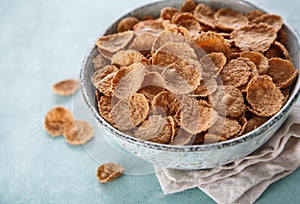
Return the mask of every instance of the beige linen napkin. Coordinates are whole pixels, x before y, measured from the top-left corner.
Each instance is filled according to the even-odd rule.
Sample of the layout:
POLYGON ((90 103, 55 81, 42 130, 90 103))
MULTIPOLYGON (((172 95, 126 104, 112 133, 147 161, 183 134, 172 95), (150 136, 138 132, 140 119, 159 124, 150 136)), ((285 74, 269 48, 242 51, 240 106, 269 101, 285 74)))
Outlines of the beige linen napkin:
POLYGON ((300 165, 300 103, 293 108, 290 115, 284 124, 276 134, 261 148, 255 152, 231 164, 207 170, 195 170, 187 171, 167 169, 162 169, 159 167, 155 167, 157 177, 164 193, 167 194, 178 192, 197 187, 203 191, 218 203, 244 203, 242 204, 253 203, 261 195, 270 184, 282 178, 296 170, 300 165))

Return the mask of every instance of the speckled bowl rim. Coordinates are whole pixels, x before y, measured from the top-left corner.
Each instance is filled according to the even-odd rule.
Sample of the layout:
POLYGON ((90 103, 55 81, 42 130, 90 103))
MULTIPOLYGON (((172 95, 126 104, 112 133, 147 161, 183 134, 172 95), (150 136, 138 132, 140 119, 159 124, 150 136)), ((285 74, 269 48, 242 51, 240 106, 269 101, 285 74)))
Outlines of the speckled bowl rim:
MULTIPOLYGON (((210 144, 194 145, 180 146, 165 144, 161 144, 143 140, 134 137, 123 133, 116 129, 103 119, 100 115, 95 107, 91 103, 88 99, 88 94, 84 87, 84 79, 85 81, 84 73, 88 66, 87 65, 88 58, 95 48, 95 45, 93 45, 88 52, 83 61, 80 73, 80 85, 83 98, 86 104, 93 115, 96 119, 102 126, 104 128, 117 137, 131 143, 136 143, 136 145, 141 145, 148 148, 156 149, 162 151, 162 150, 172 152, 190 152, 207 151, 235 146, 242 143, 246 142, 258 136, 266 131, 270 128, 279 120, 289 112, 296 103, 300 93, 300 79, 299 74, 294 84, 294 89, 288 100, 281 110, 272 117, 265 123, 258 128, 250 132, 239 137, 222 142, 210 144)), ((152 6, 165 2, 171 2, 171 0, 167 0, 165 1, 160 1, 144 5, 133 10, 124 15, 112 24, 112 25, 118 22, 129 14, 141 9, 145 7, 152 6)), ((298 43, 298 47, 300 47, 299 34, 293 27, 289 25, 284 21, 285 28, 289 30, 296 38, 298 43)), ((256 9, 264 11, 253 4, 249 2, 243 0, 239 0, 236 2, 241 2, 250 6, 256 9)), ((223 0, 213 0, 211 1, 199 0, 204 3, 207 2, 220 2, 223 0)), ((108 31, 107 29, 105 33, 108 31)))

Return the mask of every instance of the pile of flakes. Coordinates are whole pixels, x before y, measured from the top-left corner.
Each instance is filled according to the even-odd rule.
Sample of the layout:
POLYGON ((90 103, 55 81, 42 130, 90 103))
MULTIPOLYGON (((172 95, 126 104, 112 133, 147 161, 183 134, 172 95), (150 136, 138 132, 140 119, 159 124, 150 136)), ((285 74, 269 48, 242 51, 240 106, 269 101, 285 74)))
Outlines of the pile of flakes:
MULTIPOLYGON (((94 128, 87 123, 86 121, 82 120, 74 120, 73 114, 66 108, 62 106, 56 106, 48 111, 45 117, 44 122, 44 128, 51 136, 55 137, 63 135, 68 143, 74 145, 78 145, 85 144, 93 138, 94 134, 94 128)), ((125 169, 117 163, 109 162, 100 165, 97 170, 96 175, 99 182, 104 183, 110 182, 114 179, 119 177, 123 173, 125 169)), ((52 90, 57 94, 63 96, 68 96, 74 94, 79 88, 79 84, 77 80, 73 79, 67 79, 56 83, 52 86, 52 90)))
MULTIPOLYGON (((44 128, 51 136, 55 137, 63 135, 68 143, 74 145, 78 145, 83 144, 87 142, 92 139, 94 135, 94 131, 93 127, 89 125, 86 121, 80 120, 74 120, 73 114, 66 108, 62 106, 56 106, 48 111, 45 117, 44 122, 44 128)), ((52 90, 57 94, 63 96, 68 96, 74 94, 79 88, 79 84, 77 80, 73 79, 68 79, 66 80, 60 81, 56 83, 52 86, 52 90)))
POLYGON ((128 17, 121 20, 118 25, 117 33, 100 37, 96 43, 99 53, 93 61, 95 71, 91 80, 96 89, 96 96, 100 115, 113 126, 119 130, 140 139, 164 144, 179 145, 189 145, 220 142, 238 137, 255 129, 279 111, 288 99, 290 86, 298 74, 287 50, 287 37, 283 27, 283 22, 280 16, 272 14, 266 14, 258 10, 243 14, 227 8, 223 8, 216 10, 204 4, 197 5, 191 0, 187 0, 179 9, 168 7, 162 9, 159 18, 147 16, 140 20, 134 17, 128 17))

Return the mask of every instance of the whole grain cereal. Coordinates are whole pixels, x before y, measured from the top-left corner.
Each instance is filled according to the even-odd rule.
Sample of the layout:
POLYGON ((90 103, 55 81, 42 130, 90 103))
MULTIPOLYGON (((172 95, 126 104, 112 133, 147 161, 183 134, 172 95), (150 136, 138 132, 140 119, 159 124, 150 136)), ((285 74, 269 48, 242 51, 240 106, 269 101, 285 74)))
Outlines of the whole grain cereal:
POLYGON ((203 140, 204 144, 210 144, 220 142, 226 141, 227 139, 227 138, 214 134, 210 133, 206 133, 204 136, 203 140))
MULTIPOLYGON (((179 34, 188 39, 192 38, 191 37, 191 34, 189 30, 186 28, 182 26, 180 26, 173 24, 168 21, 164 21, 163 24, 165 31, 179 34)), ((195 34, 193 33, 192 33, 193 35, 195 34)))
POLYGON ((158 50, 160 48, 166 44, 170 42, 177 43, 185 42, 189 40, 185 38, 185 37, 180 34, 172 32, 166 31, 164 31, 160 33, 154 41, 153 43, 152 50, 154 52, 158 50))
POLYGON ((280 16, 273 14, 264 14, 260 16, 251 21, 251 24, 254 24, 265 23, 269 25, 274 28, 275 31, 277 32, 282 28, 283 22, 282 18, 280 16))
POLYGON ((209 100, 208 102, 208 99, 199 99, 198 101, 199 105, 204 106, 211 108, 212 106, 209 100))
POLYGON ((160 17, 164 20, 171 20, 174 14, 178 12, 178 9, 170 7, 166 7, 162 9, 160 13, 160 17))
MULTIPOLYGON (((210 93, 204 81, 205 80, 200 80, 200 82, 196 89, 191 92, 190 95, 192 97, 205 97, 209 96, 210 93)), ((214 85, 216 85, 215 87, 217 88, 217 84, 214 85)), ((214 80, 212 77, 211 80, 214 80)))
POLYGON ((116 66, 112 65, 108 65, 104 67, 101 67, 103 68, 96 70, 98 71, 95 71, 91 79, 92 84, 97 88, 99 83, 103 83, 101 81, 108 75, 117 71, 118 71, 118 68, 116 66))
POLYGON ((192 145, 196 136, 197 135, 194 135, 188 132, 183 129, 179 129, 174 139, 170 144, 173 145, 183 146, 184 145, 192 145))
POLYGON ((155 52, 152 56, 152 64, 157 66, 161 66, 162 67, 167 66, 175 62, 180 61, 180 58, 177 56, 173 55, 169 53, 158 50, 158 51, 155 52))
POLYGON ((106 66, 110 64, 110 60, 106 58, 100 54, 98 54, 92 61, 94 68, 95 71, 97 71, 97 70, 106 66))
POLYGON ((94 134, 94 130, 92 126, 91 126, 85 121, 81 120, 77 120, 73 121, 74 120, 67 122, 64 128, 63 135, 64 135, 66 140, 69 144, 76 145, 84 144, 93 138, 94 134))
POLYGON ((266 122, 269 118, 265 117, 253 116, 255 117, 253 117, 250 119, 248 121, 244 131, 243 134, 245 134, 252 131, 253 130, 254 130, 266 122))
POLYGON ((138 63, 134 63, 134 64, 119 70, 113 78, 111 82, 112 84, 112 88, 114 96, 119 97, 117 98, 122 99, 127 97, 135 93, 140 88, 144 78, 145 68, 144 64, 138 63))
POLYGON ((124 18, 118 23, 117 32, 123 32, 131 30, 133 30, 133 28, 138 22, 139 24, 139 20, 137 18, 133 17, 127 17, 125 18, 124 18))
POLYGON ((216 123, 210 128, 208 132, 211 134, 214 134, 220 137, 222 137, 228 139, 235 137, 240 131, 241 130, 241 126, 237 120, 233 118, 227 118, 229 117, 223 118, 224 117, 219 117, 216 123))
POLYGON ((290 95, 290 91, 289 88, 283 88, 285 89, 281 89, 281 91, 284 97, 284 102, 285 104, 288 100, 290 95))
POLYGON ((115 53, 126 48, 126 47, 133 38, 134 36, 134 32, 132 31, 128 31, 120 33, 104 36, 100 37, 97 41, 96 44, 98 48, 98 49, 102 55, 104 54, 107 56, 105 57, 110 57, 115 53))
POLYGON ((163 30, 163 28, 162 21, 158 20, 150 19, 142 21, 141 21, 135 25, 134 25, 133 29, 136 31, 137 30, 163 30))
POLYGON ((179 25, 182 21, 191 20, 196 20, 195 16, 191 13, 187 12, 179 12, 181 13, 177 12, 179 13, 175 13, 172 18, 171 21, 172 24, 176 24, 179 25))
POLYGON ((199 104, 198 100, 194 98, 190 98, 186 96, 183 96, 179 101, 181 114, 180 121, 181 127, 190 133, 195 134, 208 130, 216 121, 218 115, 215 110, 209 107, 199 104))
POLYGON ((116 163, 110 162, 103 164, 99 166, 97 170, 96 175, 97 178, 100 183, 106 183, 111 181, 119 177, 125 170, 122 166, 116 163))
POLYGON ((168 43, 167 43, 157 50, 157 52, 153 55, 152 59, 152 63, 158 65, 164 66, 165 65, 172 64, 173 62, 180 61, 186 59, 197 59, 197 55, 196 55, 194 50, 187 44, 183 42, 179 43, 170 42, 168 43), (165 56, 169 56, 169 58, 165 58, 165 56))
POLYGON ((284 46, 284 45, 277 41, 275 41, 271 46, 269 50, 267 52, 266 50, 265 56, 270 59, 276 57, 277 57, 290 60, 290 58, 291 58, 289 53, 285 47, 284 46))
POLYGON ((98 102, 98 107, 100 115, 108 122, 112 124, 114 124, 114 121, 112 117, 112 111, 111 113, 113 106, 117 103, 117 99, 111 96, 103 95, 98 102))
POLYGON ((162 72, 162 76, 166 89, 167 89, 172 92, 178 94, 186 94, 196 89, 201 79, 201 72, 196 68, 192 65, 190 64, 186 61, 183 61, 179 63, 174 63, 170 65, 162 72))
POLYGON ((201 27, 198 21, 194 19, 195 20, 184 20, 179 23, 178 22, 178 26, 181 26, 187 29, 190 33, 190 35, 195 36, 201 31, 201 27))
POLYGON ((118 101, 116 105, 113 106, 111 112, 111 117, 114 122, 113 125, 115 125, 118 129, 123 130, 130 130, 134 128, 138 125, 145 120, 148 115, 149 109, 148 101, 146 97, 142 94, 140 94, 136 93, 129 98, 121 99, 123 100, 118 101))
POLYGON ((110 74, 109 74, 99 81, 98 86, 97 84, 97 89, 102 93, 105 95, 109 95, 108 96, 112 95, 113 92, 112 87, 112 81, 116 75, 117 73, 118 72, 114 72, 110 74))
POLYGON ((244 99, 242 94, 241 91, 233 86, 219 86, 217 91, 213 93, 213 94, 209 96, 212 104, 212 107, 217 110, 219 114, 232 117, 236 117, 236 118, 240 116, 246 111, 246 107, 244 103, 244 99))
POLYGON ((217 80, 212 76, 210 74, 204 73, 203 72, 202 79, 195 90, 193 90, 190 94, 190 96, 195 97, 206 97, 213 93, 217 90, 218 86, 217 80))
POLYGON ((147 98, 142 94, 135 93, 135 94, 130 97, 129 106, 129 111, 130 119, 134 125, 138 126, 140 124, 147 118, 149 110, 149 106, 147 98))
POLYGON ((247 93, 246 98, 251 107, 249 110, 259 116, 266 117, 272 116, 278 112, 282 106, 283 105, 284 97, 280 90, 273 82, 271 77, 264 75, 262 76, 258 76, 253 78, 249 83, 247 89, 247 93))
POLYGON ((156 34, 144 32, 136 36, 132 43, 130 44, 129 49, 132 49, 138 51, 142 53, 147 53, 151 51, 152 49, 153 43, 157 36, 156 35, 156 34))
POLYGON ((230 57, 228 58, 233 59, 235 59, 239 57, 240 57, 240 53, 242 53, 242 50, 239 48, 235 46, 231 46, 230 49, 230 57))
POLYGON ((207 73, 212 76, 216 77, 221 72, 223 68, 226 64, 227 63, 227 59, 225 55, 221 52, 213 52, 201 58, 200 61, 199 61, 202 67, 204 72, 207 73))
POLYGON ((283 88, 287 88, 294 80, 297 76, 298 74, 298 70, 296 70, 293 64, 293 63, 288 60, 283 59, 279 58, 271 58, 269 61, 269 68, 267 72, 267 75, 271 76, 273 81, 277 87, 283 88))
POLYGON ((268 59, 263 55, 261 53, 250 51, 245 51, 241 53, 240 52, 240 57, 245 58, 247 58, 255 64, 257 69, 258 69, 259 74, 263 75, 266 74, 269 67, 268 59))
POLYGON ((221 77, 224 85, 231 85, 237 87, 239 87, 247 83, 251 74, 250 66, 241 59, 239 57, 238 59, 234 59, 229 62, 222 70, 220 74, 221 77))
POLYGON ((213 9, 208 6, 207 6, 204 4, 200 4, 196 6, 194 13, 194 15, 198 21, 202 24, 207 26, 211 28, 215 28, 215 22, 214 15, 215 13, 213 9))
POLYGON ((100 115, 115 128, 136 138, 152 142, 175 145, 198 145, 219 142, 238 137, 256 128, 278 112, 289 98, 289 92, 293 81, 298 76, 298 71, 290 60, 290 55, 287 48, 287 37, 281 16, 267 14, 257 9, 245 14, 226 8, 215 9, 204 4, 197 4, 192 0, 186 0, 180 8, 167 7, 162 9, 159 18, 147 16, 138 19, 134 17, 127 17, 120 21, 117 29, 118 33, 98 38, 96 45, 99 52, 93 61, 95 72, 92 78, 92 82, 97 89, 95 93, 100 115))
POLYGON ((127 50, 125 51, 120 51, 113 55, 111 59, 111 64, 115 65, 119 67, 124 66, 128 66, 135 63, 142 63, 146 61, 146 59, 140 52, 133 50, 127 50))
POLYGON ((73 94, 77 91, 78 91, 79 87, 79 82, 77 80, 73 79, 68 79, 66 80, 60 81, 56 83, 52 86, 52 90, 59 95, 64 96, 72 95, 73 94))
POLYGON ((195 41, 196 41, 197 45, 203 49, 207 54, 214 52, 222 52, 227 58, 230 51, 229 45, 226 42, 224 38, 220 35, 216 33, 212 32, 208 31, 210 32, 203 33, 199 35, 195 41))
POLYGON ((192 0, 187 0, 181 5, 180 10, 182 12, 193 12, 196 6, 196 3, 192 0))
POLYGON ((242 14, 226 8, 221 8, 223 9, 219 9, 214 15, 214 19, 215 18, 217 28, 218 28, 225 31, 231 31, 245 26, 248 25, 248 21, 247 17, 242 14))
POLYGON ((165 87, 161 74, 160 74, 156 72, 149 72, 144 75, 144 79, 142 83, 141 87, 152 86, 156 86, 160 87, 165 88, 165 87))
MULTIPOLYGON (((162 115, 170 116, 174 116, 177 112, 179 109, 179 103, 176 98, 175 95, 168 91, 163 91, 153 97, 152 103, 152 107, 155 108, 158 106, 161 107, 157 110, 158 112, 163 111, 162 115)), ((157 112, 156 114, 158 114, 157 112)))
POLYGON ((129 105, 130 99, 128 98, 126 98, 121 100, 112 108, 111 113, 112 120, 114 121, 113 125, 117 128, 122 131, 125 130, 130 130, 136 127, 133 122, 132 122, 130 114, 129 105))
POLYGON ((166 117, 159 115, 150 115, 148 119, 143 122, 139 127, 134 130, 134 136, 140 139, 155 142, 166 144, 172 142, 175 134, 175 126, 174 119, 170 116, 166 117))
POLYGON ((276 30, 272 27, 269 25, 265 23, 261 23, 257 24, 254 24, 243 27, 239 29, 233 30, 230 37, 233 41, 237 47, 238 47, 243 51, 254 51, 262 53, 263 52, 267 51, 276 38, 277 37, 276 30))
POLYGON ((248 18, 249 22, 251 22, 255 19, 265 14, 263 11, 259 10, 253 10, 249 12, 244 15, 248 18))
POLYGON ((239 136, 241 135, 244 134, 244 132, 247 126, 248 122, 247 117, 246 119, 245 114, 242 115, 242 116, 238 118, 238 121, 241 126, 241 128, 238 134, 236 135, 239 136))
POLYGON ((144 86, 136 92, 142 94, 147 98, 149 104, 151 104, 153 100, 154 97, 165 90, 165 89, 159 86, 151 85, 147 85, 149 86, 144 86))
POLYGON ((160 74, 164 71, 165 67, 157 65, 152 65, 154 64, 147 66, 145 68, 145 74, 156 72, 156 73, 160 74))
POLYGON ((246 93, 247 86, 250 80, 251 81, 255 76, 259 76, 259 72, 255 64, 247 58, 244 58, 240 57, 239 59, 246 63, 249 66, 251 74, 250 73, 249 79, 247 83, 239 87, 238 87, 244 95, 245 92, 246 93))
POLYGON ((65 125, 71 121, 73 121, 73 116, 71 112, 66 108, 61 106, 57 106, 48 111, 45 117, 44 122, 44 127, 47 132, 52 136, 59 136, 63 134, 64 129, 65 125))

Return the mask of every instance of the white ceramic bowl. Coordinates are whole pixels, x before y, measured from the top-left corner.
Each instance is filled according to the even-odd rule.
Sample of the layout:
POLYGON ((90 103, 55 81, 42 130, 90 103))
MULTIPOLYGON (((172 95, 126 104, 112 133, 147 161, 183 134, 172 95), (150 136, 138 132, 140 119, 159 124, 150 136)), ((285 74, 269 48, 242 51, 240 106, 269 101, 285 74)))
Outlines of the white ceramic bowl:
MULTIPOLYGON (((98 53, 94 45, 84 60, 81 71, 81 88, 84 100, 91 111, 97 122, 107 133, 106 137, 115 142, 129 152, 155 165, 178 169, 205 169, 227 164, 245 156, 256 150, 272 137, 272 136, 282 125, 288 116, 299 95, 300 77, 296 79, 291 90, 290 98, 280 111, 264 124, 255 130, 237 138, 222 142, 213 144, 186 146, 176 146, 160 144, 141 140, 125 134, 117 130, 108 123, 99 115, 95 98, 95 89, 90 80, 93 73, 93 67, 92 60, 98 53)), ((161 8, 168 6, 179 8, 183 1, 179 0, 171 0, 158 2, 146 5, 135 10, 120 18, 121 19, 127 16, 133 16, 140 18, 146 15, 159 16, 161 8)), ((241 12, 245 13, 258 8, 253 5, 243 1, 231 0, 211 0, 207 1, 203 0, 196 0, 197 3, 204 3, 214 8, 226 7, 241 12)), ((299 39, 295 30, 285 23, 284 28, 288 36, 288 48, 295 66, 299 70, 299 62, 300 56, 299 49, 299 39)), ((105 34, 111 34, 115 32, 119 20, 108 28, 105 34)))

